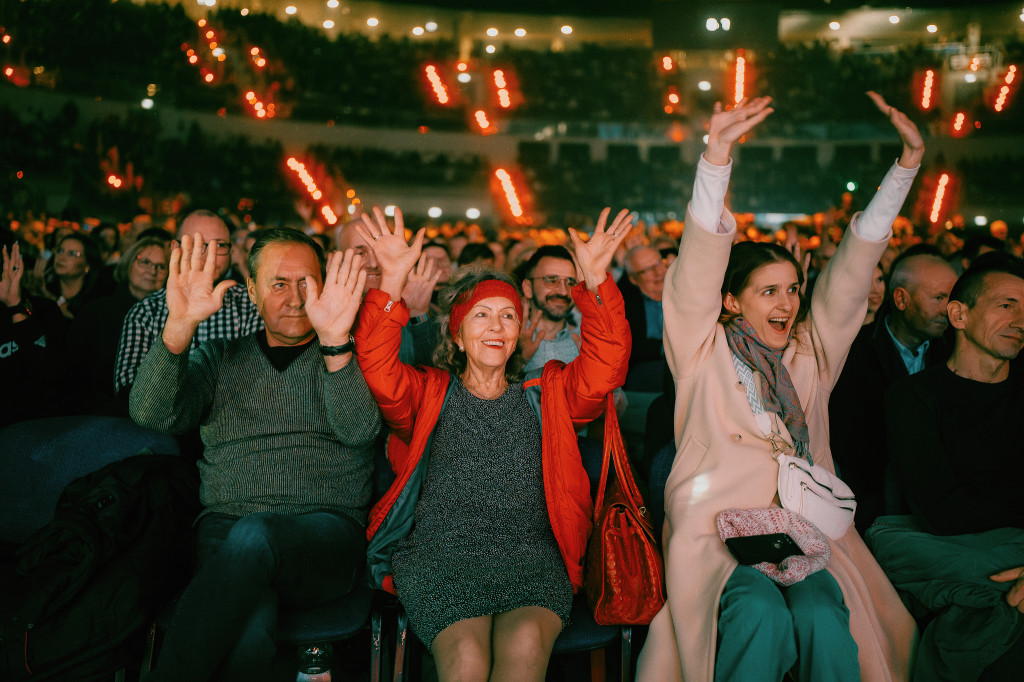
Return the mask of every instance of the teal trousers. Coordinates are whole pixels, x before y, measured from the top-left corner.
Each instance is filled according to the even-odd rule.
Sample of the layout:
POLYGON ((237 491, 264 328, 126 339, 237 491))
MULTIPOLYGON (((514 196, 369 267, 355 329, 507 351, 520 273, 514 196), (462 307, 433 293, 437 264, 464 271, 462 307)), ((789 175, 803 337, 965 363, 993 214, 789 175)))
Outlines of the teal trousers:
POLYGON ((780 586, 752 567, 740 565, 736 568, 727 582, 720 600, 718 644, 715 667, 715 682, 727 680, 778 682, 791 670, 801 682, 859 682, 859 669, 856 644, 849 630, 849 612, 844 604, 841 590, 830 574, 823 570, 790 587, 780 586))

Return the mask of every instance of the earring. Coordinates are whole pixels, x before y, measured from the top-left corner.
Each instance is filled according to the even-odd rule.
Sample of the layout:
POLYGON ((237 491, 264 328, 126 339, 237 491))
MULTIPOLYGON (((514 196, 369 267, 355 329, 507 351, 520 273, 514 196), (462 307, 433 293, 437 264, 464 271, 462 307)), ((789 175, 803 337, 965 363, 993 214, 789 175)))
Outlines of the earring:
POLYGON ((462 352, 466 351, 465 350, 464 346, 460 345, 459 347, 459 351, 462 352))

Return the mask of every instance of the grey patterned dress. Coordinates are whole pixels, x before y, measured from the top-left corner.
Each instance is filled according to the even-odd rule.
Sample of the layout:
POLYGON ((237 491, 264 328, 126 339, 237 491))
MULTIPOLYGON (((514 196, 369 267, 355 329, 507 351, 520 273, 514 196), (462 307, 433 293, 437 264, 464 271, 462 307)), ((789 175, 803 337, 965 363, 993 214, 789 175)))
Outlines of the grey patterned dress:
POLYGON ((485 401, 473 395, 454 377, 455 386, 436 426, 412 532, 396 546, 392 561, 396 590, 407 611, 414 632, 429 646, 441 630, 461 620, 533 605, 549 608, 567 622, 573 599, 572 588, 548 518, 542 478, 540 425, 520 383, 513 385, 499 398, 485 401))

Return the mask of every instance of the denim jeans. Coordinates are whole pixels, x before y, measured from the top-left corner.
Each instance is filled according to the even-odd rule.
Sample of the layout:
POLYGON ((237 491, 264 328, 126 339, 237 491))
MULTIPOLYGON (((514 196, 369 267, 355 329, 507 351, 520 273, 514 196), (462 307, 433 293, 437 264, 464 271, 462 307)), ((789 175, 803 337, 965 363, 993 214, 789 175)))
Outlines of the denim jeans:
POLYGON ((147 682, 176 680, 195 682, 212 679, 256 681, 272 679, 278 608, 303 609, 321 605, 347 594, 361 577, 365 563, 365 531, 359 523, 345 515, 324 510, 300 515, 257 513, 240 518, 221 514, 203 516, 198 528, 198 570, 179 601, 155 670, 147 678, 147 682))
POLYGON ((849 631, 849 612, 844 604, 842 593, 833 577, 824 570, 816 572, 800 582, 788 587, 779 586, 754 568, 740 565, 736 568, 727 582, 720 601, 719 644, 715 667, 715 680, 752 680, 779 681, 796 664, 797 679, 803 682, 858 681, 860 677, 856 643, 849 631))

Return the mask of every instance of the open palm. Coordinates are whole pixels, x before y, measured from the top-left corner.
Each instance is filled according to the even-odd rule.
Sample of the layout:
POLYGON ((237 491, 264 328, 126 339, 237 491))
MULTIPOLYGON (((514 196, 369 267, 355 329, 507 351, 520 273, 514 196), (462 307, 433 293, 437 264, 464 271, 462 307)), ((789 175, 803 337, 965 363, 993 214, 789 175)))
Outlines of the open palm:
POLYGON ((366 272, 361 266, 362 257, 350 249, 344 252, 335 251, 329 255, 323 289, 319 291, 315 278, 306 276, 306 297, 304 308, 322 346, 339 346, 347 342, 357 313, 361 303, 361 298, 366 277, 366 272))

